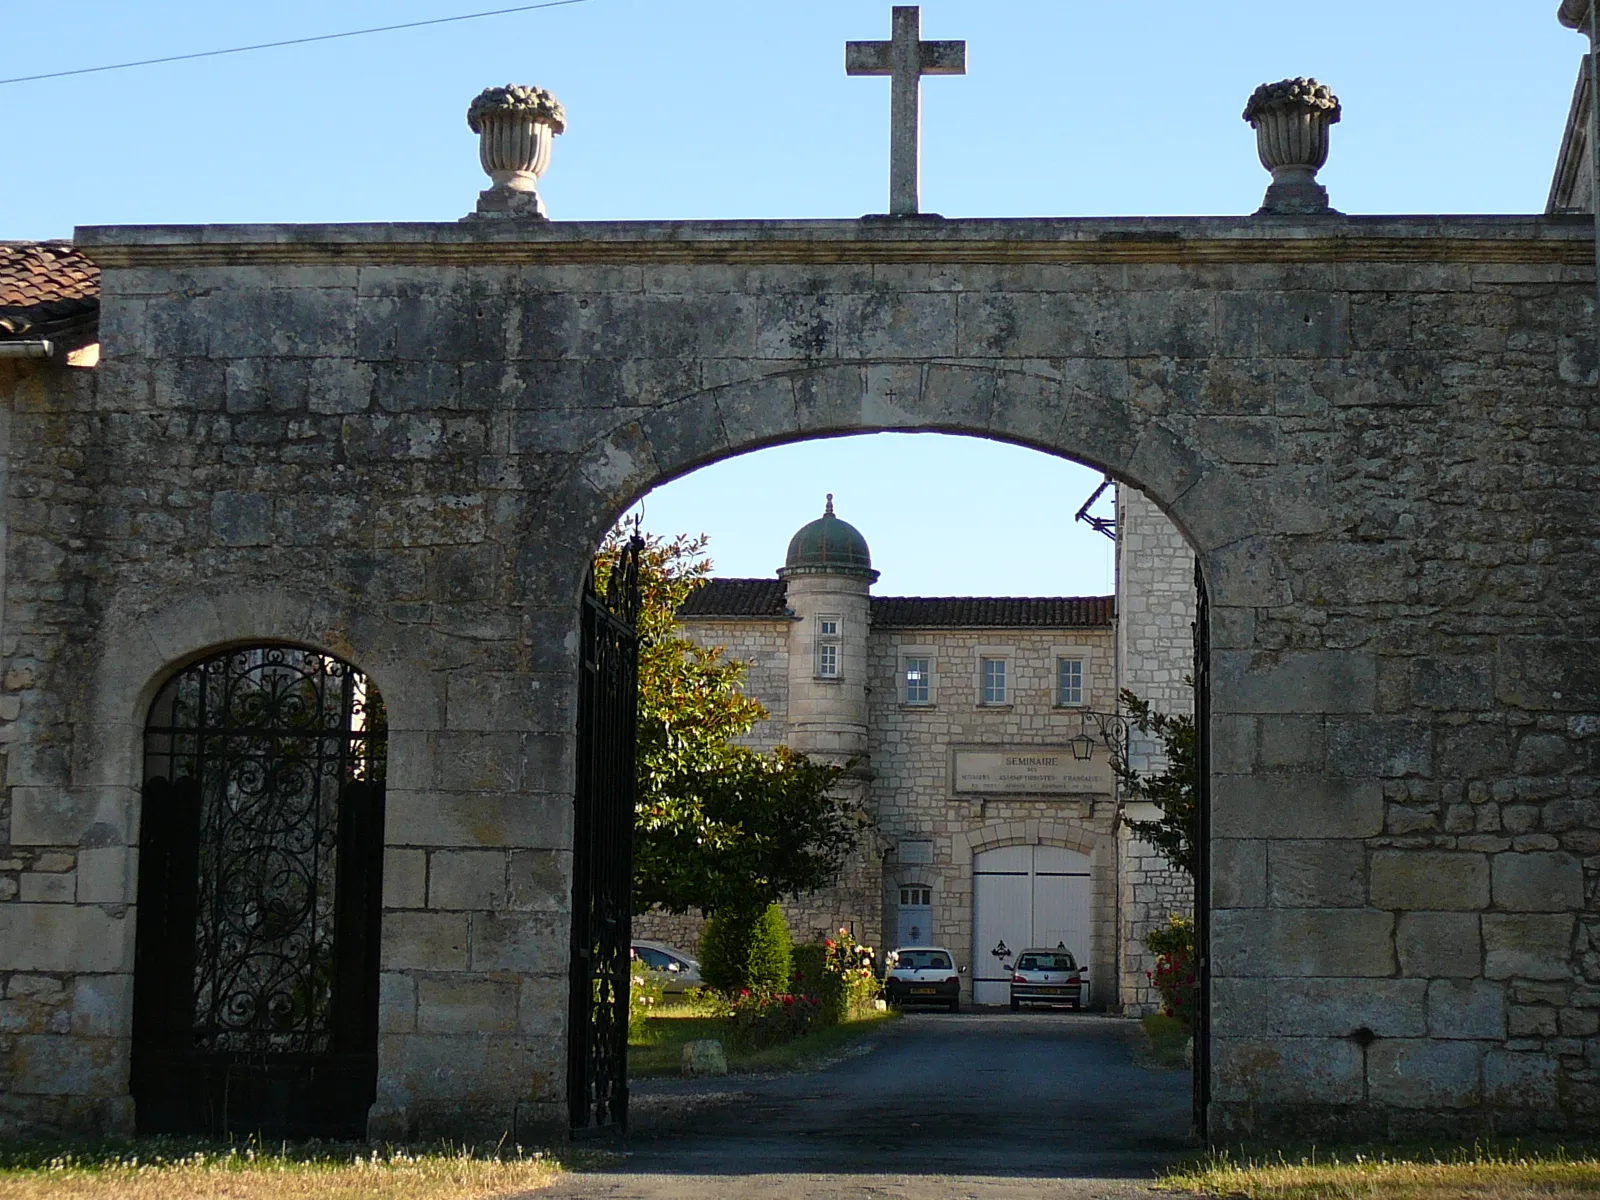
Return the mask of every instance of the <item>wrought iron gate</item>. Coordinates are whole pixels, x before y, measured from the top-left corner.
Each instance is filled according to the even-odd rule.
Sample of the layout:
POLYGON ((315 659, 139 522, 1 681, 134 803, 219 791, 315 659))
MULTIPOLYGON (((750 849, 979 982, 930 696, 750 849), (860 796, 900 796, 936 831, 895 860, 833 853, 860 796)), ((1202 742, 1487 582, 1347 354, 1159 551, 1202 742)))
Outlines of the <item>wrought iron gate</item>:
POLYGON ((583 598, 577 741, 577 773, 575 801, 568 1093, 571 1126, 575 1136, 626 1129, 628 1100, 627 1059, 636 755, 637 746, 639 563, 643 541, 635 535, 612 562, 603 595, 596 586, 593 570, 583 598))
POLYGON ((319 652, 286 646, 255 646, 226 652, 182 671, 166 684, 152 705, 146 731, 131 1080, 140 1132, 363 1137, 376 1083, 378 957, 387 722, 381 698, 354 666, 319 652))
POLYGON ((1194 1116, 1196 1130, 1203 1143, 1208 1141, 1207 1117, 1210 1076, 1210 968, 1209 937, 1211 892, 1210 881, 1210 689, 1209 598, 1198 557, 1195 564, 1196 619, 1193 627, 1196 758, 1197 785, 1195 865, 1195 951, 1197 999, 1195 1014, 1193 1070, 1194 1116))

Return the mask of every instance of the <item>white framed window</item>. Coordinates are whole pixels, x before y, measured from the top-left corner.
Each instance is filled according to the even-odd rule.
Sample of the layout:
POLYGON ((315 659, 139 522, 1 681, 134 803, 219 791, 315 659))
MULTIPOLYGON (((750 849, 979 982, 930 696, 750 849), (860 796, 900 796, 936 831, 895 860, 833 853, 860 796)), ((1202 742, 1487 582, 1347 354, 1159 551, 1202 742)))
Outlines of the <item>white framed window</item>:
POLYGON ((932 703, 931 678, 931 658, 925 655, 908 655, 902 660, 903 702, 908 705, 927 705, 932 703))
POLYGON ((980 660, 980 703, 984 705, 1007 705, 1009 701, 1008 661, 1005 657, 982 656, 980 660))
POLYGON ((900 887, 900 907, 931 907, 931 887, 913 884, 900 887))
POLYGON ((816 654, 816 673, 818 678, 837 679, 841 673, 841 621, 838 615, 819 615, 816 654))
POLYGON ((1082 657, 1057 657, 1056 662, 1056 702, 1059 707, 1080 707, 1086 704, 1085 677, 1085 663, 1082 657))

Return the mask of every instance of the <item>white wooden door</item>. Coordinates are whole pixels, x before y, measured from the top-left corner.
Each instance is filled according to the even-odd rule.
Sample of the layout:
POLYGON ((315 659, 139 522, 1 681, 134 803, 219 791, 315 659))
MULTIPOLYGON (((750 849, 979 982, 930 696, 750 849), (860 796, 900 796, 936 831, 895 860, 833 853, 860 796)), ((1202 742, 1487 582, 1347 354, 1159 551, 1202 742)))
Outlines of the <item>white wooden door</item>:
POLYGON ((1007 1004, 1009 997, 1010 966, 1017 951, 1030 947, 1050 947, 1063 943, 1084 966, 1088 965, 1091 897, 1088 855, 1051 846, 1012 846, 979 853, 974 860, 973 1000, 978 1004, 1007 1004), (1004 949, 1010 953, 997 956, 996 949, 1004 949))

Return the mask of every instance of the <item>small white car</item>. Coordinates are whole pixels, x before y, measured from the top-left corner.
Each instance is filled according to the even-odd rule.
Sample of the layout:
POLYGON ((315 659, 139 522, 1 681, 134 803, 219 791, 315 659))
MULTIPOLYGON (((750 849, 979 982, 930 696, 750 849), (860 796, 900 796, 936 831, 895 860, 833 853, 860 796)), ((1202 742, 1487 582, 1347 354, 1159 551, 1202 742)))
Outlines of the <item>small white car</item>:
POLYGON ((887 1001, 898 1006, 925 1004, 945 1006, 952 1013, 960 1010, 960 972, 949 949, 937 947, 901 947, 890 951, 886 960, 887 971, 884 982, 884 993, 887 1001))
POLYGON ((1060 947, 1054 949, 1035 948, 1025 949, 1018 954, 1013 965, 1010 986, 1010 1006, 1013 1011, 1019 1011, 1023 1003, 1067 1005, 1074 1009, 1081 1008, 1083 991, 1083 972, 1070 952, 1060 947))

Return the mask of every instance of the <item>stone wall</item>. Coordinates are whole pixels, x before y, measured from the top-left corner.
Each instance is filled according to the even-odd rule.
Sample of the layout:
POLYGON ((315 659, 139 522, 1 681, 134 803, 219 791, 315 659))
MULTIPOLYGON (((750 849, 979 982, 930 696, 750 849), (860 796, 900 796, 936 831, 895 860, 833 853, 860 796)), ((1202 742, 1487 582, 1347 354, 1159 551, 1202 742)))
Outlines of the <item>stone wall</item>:
MULTIPOLYGON (((1180 530, 1137 488, 1124 485, 1117 487, 1118 674, 1122 684, 1163 713, 1192 713, 1195 609, 1194 552, 1180 530)), ((1121 987, 1125 1011, 1136 1016, 1158 1010, 1161 998, 1150 983, 1156 960, 1142 940, 1152 929, 1165 924, 1170 914, 1192 915, 1194 899, 1193 880, 1173 868, 1150 846, 1133 837, 1125 825, 1118 830, 1121 936, 1121 987)), ((1166 764, 1157 740, 1133 730, 1130 736, 1130 764, 1139 771, 1161 770, 1166 764)), ((1129 803, 1124 814, 1134 820, 1159 820, 1159 809, 1148 803, 1129 803)))
MULTIPOLYGON (((1600 829, 1592 761, 1600 722, 1600 636, 1594 606, 1597 441, 1590 229, 1554 218, 1307 218, 629 224, 531 223, 80 230, 80 241, 106 270, 96 386, 13 384, 3 637, 7 812, 0 862, 137 846, 140 730, 155 682, 212 647, 260 637, 323 647, 371 673, 391 709, 385 970, 375 1136, 496 1135, 562 1119, 569 896, 493 886, 516 858, 545 880, 569 878, 578 602, 589 555, 615 517, 653 484, 747 448, 875 428, 982 433, 1077 458, 1141 487, 1180 527, 1202 560, 1213 604, 1213 1135, 1587 1127, 1599 1107, 1600 829), (417 886, 418 854, 462 854, 464 887, 417 886)), ((103 1018, 0 1042, 8 1127, 127 1129, 126 1030, 135 872, 87 895, 75 888, 0 901, 0 971, 103 989, 103 1018)))

